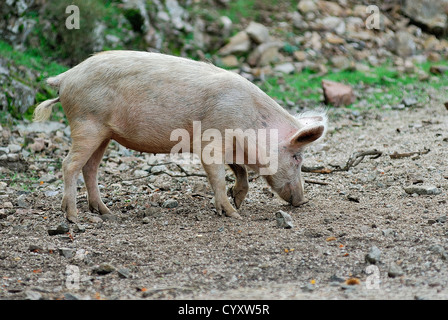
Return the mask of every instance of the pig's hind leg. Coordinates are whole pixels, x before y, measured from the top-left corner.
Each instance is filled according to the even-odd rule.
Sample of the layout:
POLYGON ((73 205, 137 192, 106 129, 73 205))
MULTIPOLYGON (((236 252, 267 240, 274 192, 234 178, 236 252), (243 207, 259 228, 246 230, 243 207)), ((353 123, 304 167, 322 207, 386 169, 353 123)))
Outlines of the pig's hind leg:
MULTIPOLYGON (((76 184, 77 178, 81 170, 91 158, 94 153, 103 145, 105 140, 108 139, 104 134, 104 130, 97 124, 90 123, 78 124, 75 126, 71 125, 72 132, 71 136, 72 140, 72 145, 69 152, 62 165, 64 184, 64 191, 61 208, 66 214, 67 219, 72 222, 76 222, 78 217, 76 205, 76 184)), ((91 178, 87 178, 86 183, 88 186, 92 184, 91 178)), ((96 152, 98 157, 100 152, 96 152)), ((90 164, 92 166, 93 159, 90 164)))
POLYGON ((202 163, 203 166, 215 195, 215 207, 219 215, 223 210, 227 216, 240 219, 242 218, 236 211, 230 203, 226 193, 225 172, 225 164, 208 164, 202 163))
POLYGON ((229 166, 233 172, 235 176, 236 181, 234 187, 233 185, 229 190, 230 195, 233 199, 236 208, 239 209, 247 194, 249 189, 248 179, 247 174, 247 170, 243 165, 233 164, 229 164, 229 166))
POLYGON ((101 144, 91 156, 87 162, 82 169, 82 171, 87 190, 88 196, 89 210, 92 212, 98 212, 101 214, 110 214, 111 212, 106 206, 101 199, 100 193, 98 187, 97 173, 99 165, 110 140, 108 139, 102 142, 101 144))

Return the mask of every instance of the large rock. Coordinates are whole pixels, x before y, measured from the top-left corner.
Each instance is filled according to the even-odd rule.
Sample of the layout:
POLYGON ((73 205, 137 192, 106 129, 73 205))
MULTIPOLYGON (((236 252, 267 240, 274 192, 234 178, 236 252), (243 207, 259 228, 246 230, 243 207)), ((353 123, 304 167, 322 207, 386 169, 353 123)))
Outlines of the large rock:
POLYGON ((251 46, 251 41, 249 36, 246 31, 241 31, 237 33, 237 34, 230 38, 229 42, 217 52, 221 55, 226 55, 238 53, 244 53, 249 51, 251 46))
POLYGON ((340 5, 335 2, 337 1, 327 1, 322 0, 318 1, 317 5, 321 11, 326 13, 330 15, 331 16, 341 16, 344 14, 344 10, 340 5))
POLYGON ((414 41, 413 36, 409 33, 405 31, 397 31, 394 36, 390 38, 388 42, 386 43, 386 47, 392 52, 397 55, 403 57, 409 57, 415 55, 416 51, 416 45, 414 41))
POLYGON ((447 29, 447 16, 448 0, 406 0, 402 7, 402 12, 407 16, 413 21, 421 25, 431 32, 440 35, 444 33, 447 29))
POLYGON ((346 106, 351 104, 355 102, 355 96, 353 90, 350 86, 340 83, 328 80, 322 80, 322 84, 325 101, 325 103, 335 106, 346 106))
POLYGON ((314 0, 300 0, 300 1, 297 6, 297 8, 300 12, 305 14, 309 12, 315 12, 318 8, 314 0))
POLYGON ((259 23, 255 22, 252 21, 246 29, 245 32, 249 35, 252 40, 258 44, 266 42, 269 40, 269 32, 268 28, 263 25, 259 23))

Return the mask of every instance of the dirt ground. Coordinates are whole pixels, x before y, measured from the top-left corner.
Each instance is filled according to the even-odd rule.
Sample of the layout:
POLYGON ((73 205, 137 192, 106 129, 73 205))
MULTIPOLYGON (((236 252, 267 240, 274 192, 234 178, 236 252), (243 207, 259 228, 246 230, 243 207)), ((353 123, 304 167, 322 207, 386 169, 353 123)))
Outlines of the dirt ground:
MULTIPOLYGON (((431 104, 398 110, 393 109, 370 111, 365 113, 329 111, 330 118, 327 138, 307 152, 305 166, 331 168, 333 164, 343 166, 354 152, 377 149, 383 154, 374 160, 368 156, 349 170, 325 174, 304 172, 305 178, 327 184, 306 183, 305 190, 310 202, 297 208, 287 205, 274 195, 262 179, 252 175, 249 194, 240 211, 242 221, 216 215, 210 202, 213 195, 204 176, 171 177, 159 171, 182 175, 177 165, 171 164, 154 167, 155 161, 166 162, 166 158, 133 153, 111 144, 100 168, 99 180, 104 201, 116 216, 102 218, 88 211, 85 188, 80 180, 78 191, 79 223, 65 225, 70 229, 64 230, 65 219, 59 208, 62 195, 60 167, 37 159, 41 156, 50 159, 62 159, 68 148, 68 138, 59 131, 46 137, 53 147, 52 154, 31 154, 27 160, 41 177, 31 192, 20 191, 8 184, 1 193, 3 205, 0 218, 0 299, 349 299, 448 299, 448 233, 446 220, 448 181, 448 112, 441 99, 434 99, 431 104), (294 226, 290 229, 278 228, 275 213, 281 209, 292 216, 294 226), (408 187, 432 186, 436 194, 406 193, 408 187), (153 174, 149 177, 137 176, 151 168, 153 174), (59 143, 61 152, 53 152, 59 143), (397 151, 402 157, 391 157, 397 151)), ((203 173, 199 166, 181 165, 188 173, 203 173)), ((228 187, 232 185, 232 174, 228 171, 228 187)))

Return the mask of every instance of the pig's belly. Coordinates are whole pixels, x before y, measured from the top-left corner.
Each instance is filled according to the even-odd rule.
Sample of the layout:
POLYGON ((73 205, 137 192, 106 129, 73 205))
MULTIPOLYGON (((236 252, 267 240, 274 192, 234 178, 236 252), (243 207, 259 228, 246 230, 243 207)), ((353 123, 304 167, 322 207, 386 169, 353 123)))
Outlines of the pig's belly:
POLYGON ((192 148, 189 137, 185 137, 185 140, 178 137, 172 139, 179 139, 171 142, 170 138, 170 134, 164 134, 160 133, 156 134, 152 134, 148 132, 148 134, 144 134, 140 132, 139 134, 131 134, 123 135, 114 133, 111 138, 117 142, 125 147, 136 151, 150 153, 171 153, 174 146, 176 146, 182 139, 189 147, 183 148, 182 152, 189 152, 192 148))

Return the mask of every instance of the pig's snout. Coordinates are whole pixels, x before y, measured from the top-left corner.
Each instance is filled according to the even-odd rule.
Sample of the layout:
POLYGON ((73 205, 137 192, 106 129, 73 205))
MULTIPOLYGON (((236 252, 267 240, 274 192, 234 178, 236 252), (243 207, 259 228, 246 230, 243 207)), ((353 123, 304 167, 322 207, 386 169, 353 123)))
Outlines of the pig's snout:
POLYGON ((304 193, 303 186, 303 184, 300 180, 297 184, 287 183, 283 188, 282 192, 279 193, 280 197, 294 206, 299 206, 308 202, 309 200, 305 198, 304 193))

